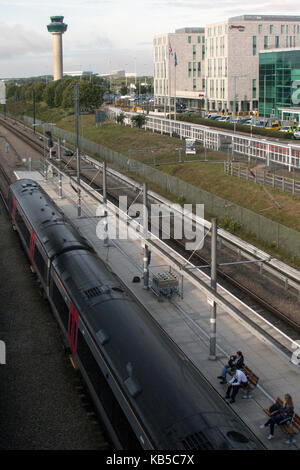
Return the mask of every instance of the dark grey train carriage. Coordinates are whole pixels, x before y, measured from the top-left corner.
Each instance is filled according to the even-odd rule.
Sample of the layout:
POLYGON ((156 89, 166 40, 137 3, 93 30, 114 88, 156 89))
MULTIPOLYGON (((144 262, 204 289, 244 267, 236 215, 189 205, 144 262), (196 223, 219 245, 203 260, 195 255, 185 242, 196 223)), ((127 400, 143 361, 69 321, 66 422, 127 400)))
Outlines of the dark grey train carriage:
POLYGON ((30 180, 19 180, 11 185, 9 197, 10 215, 32 264, 43 284, 47 296, 65 337, 74 362, 80 370, 98 410, 117 449, 193 450, 259 449, 263 446, 190 361, 141 305, 134 300, 127 289, 114 274, 110 272, 88 243, 67 220, 38 184, 30 180))

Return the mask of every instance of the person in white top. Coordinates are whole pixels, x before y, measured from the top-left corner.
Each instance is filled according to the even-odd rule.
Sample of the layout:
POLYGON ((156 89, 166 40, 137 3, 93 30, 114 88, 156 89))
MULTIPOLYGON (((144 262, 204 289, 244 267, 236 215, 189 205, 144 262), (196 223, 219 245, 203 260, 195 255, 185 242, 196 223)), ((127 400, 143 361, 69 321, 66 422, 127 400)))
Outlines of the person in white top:
POLYGON ((230 399, 231 397, 230 403, 234 403, 235 402, 235 398, 240 388, 244 388, 248 385, 248 380, 246 376, 243 371, 240 370, 233 367, 230 372, 231 377, 233 378, 227 383, 228 389, 227 387, 227 392, 225 397, 226 399, 230 399))

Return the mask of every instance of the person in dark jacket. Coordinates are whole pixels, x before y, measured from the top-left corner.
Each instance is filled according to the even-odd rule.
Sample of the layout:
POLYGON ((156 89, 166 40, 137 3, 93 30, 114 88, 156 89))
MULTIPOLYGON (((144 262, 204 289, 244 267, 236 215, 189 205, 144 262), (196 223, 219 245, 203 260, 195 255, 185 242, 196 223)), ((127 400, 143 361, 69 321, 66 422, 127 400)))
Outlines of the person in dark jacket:
POLYGON ((230 358, 227 365, 224 366, 220 376, 217 378, 222 379, 220 383, 222 384, 226 384, 227 383, 226 376, 231 370, 233 366, 237 369, 242 370, 244 365, 244 359, 243 355, 241 351, 237 351, 235 355, 230 356, 230 358))
POLYGON ((267 426, 270 426, 270 432, 266 439, 272 439, 274 436, 274 432, 275 424, 280 425, 288 422, 292 420, 294 413, 294 408, 291 396, 288 394, 284 394, 284 400, 283 405, 276 403, 269 408, 269 412, 271 413, 270 419, 264 424, 260 425, 261 430, 267 426))

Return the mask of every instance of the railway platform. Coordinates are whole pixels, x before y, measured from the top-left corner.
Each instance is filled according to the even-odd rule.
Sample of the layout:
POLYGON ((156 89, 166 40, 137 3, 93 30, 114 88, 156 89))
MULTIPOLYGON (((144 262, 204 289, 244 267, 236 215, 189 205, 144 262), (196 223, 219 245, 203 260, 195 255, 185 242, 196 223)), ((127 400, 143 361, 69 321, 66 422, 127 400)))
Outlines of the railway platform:
MULTIPOLYGON (((263 410, 271 405, 276 399, 288 393, 292 396, 296 413, 300 415, 300 366, 293 364, 289 358, 263 340, 260 335, 255 335, 245 322, 241 322, 229 314, 225 309, 217 307, 217 356, 215 360, 209 360, 210 306, 207 301, 207 296, 186 279, 183 283, 183 296, 173 295, 170 299, 159 297, 150 289, 143 289, 143 282, 133 282, 134 277, 142 277, 144 255, 140 240, 110 240, 106 247, 102 239, 97 238, 96 229, 99 218, 95 214, 100 204, 82 191, 82 210, 81 217, 77 217, 77 194, 67 178, 63 178, 63 198, 58 197, 58 181, 54 178, 39 183, 79 230, 91 243, 100 256, 126 285, 137 299, 151 314, 154 318, 206 378, 223 398, 226 392, 226 386, 220 384, 219 376, 223 367, 227 363, 229 355, 239 350, 243 352, 245 362, 259 378, 258 387, 254 390, 252 399, 241 399, 244 392, 240 391, 234 404, 228 404, 241 418, 269 450, 300 450, 300 436, 296 436, 296 443, 286 444, 287 437, 279 427, 275 427, 275 438, 268 441, 269 428, 260 429, 260 424, 267 421, 267 417, 263 410)), ((168 259, 152 251, 150 268, 167 267, 168 259)), ((119 222, 121 231, 126 227, 119 222)))

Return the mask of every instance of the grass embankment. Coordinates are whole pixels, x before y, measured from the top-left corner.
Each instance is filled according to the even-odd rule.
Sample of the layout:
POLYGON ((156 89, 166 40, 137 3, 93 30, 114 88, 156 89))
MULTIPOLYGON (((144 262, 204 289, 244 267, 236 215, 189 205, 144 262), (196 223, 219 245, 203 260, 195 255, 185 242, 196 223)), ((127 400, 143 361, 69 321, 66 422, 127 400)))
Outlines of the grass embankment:
MULTIPOLYGON (((155 164, 158 169, 183 180, 200 188, 217 195, 300 232, 300 198, 269 187, 267 189, 280 204, 281 210, 277 207, 268 195, 259 185, 234 177, 225 175, 223 163, 229 156, 223 153, 208 151, 204 152, 203 148, 199 146, 197 152, 196 161, 179 164, 179 157, 193 159, 185 154, 185 142, 175 138, 108 122, 102 124, 96 127, 94 115, 81 115, 80 120, 80 134, 86 138, 147 164, 155 164)), ((225 219, 219 221, 221 226, 242 238, 297 268, 300 268, 300 257, 292 256, 280 249, 257 238, 250 233, 246 232, 231 220, 225 219)), ((66 113, 56 121, 56 126, 74 132, 74 116, 66 113)), ((163 188, 159 188, 150 183, 151 188, 174 201, 179 202, 178 198, 174 197, 163 188)), ((140 177, 131 174, 136 180, 143 181, 140 177)), ((212 214, 206 214, 208 219, 212 214)))

